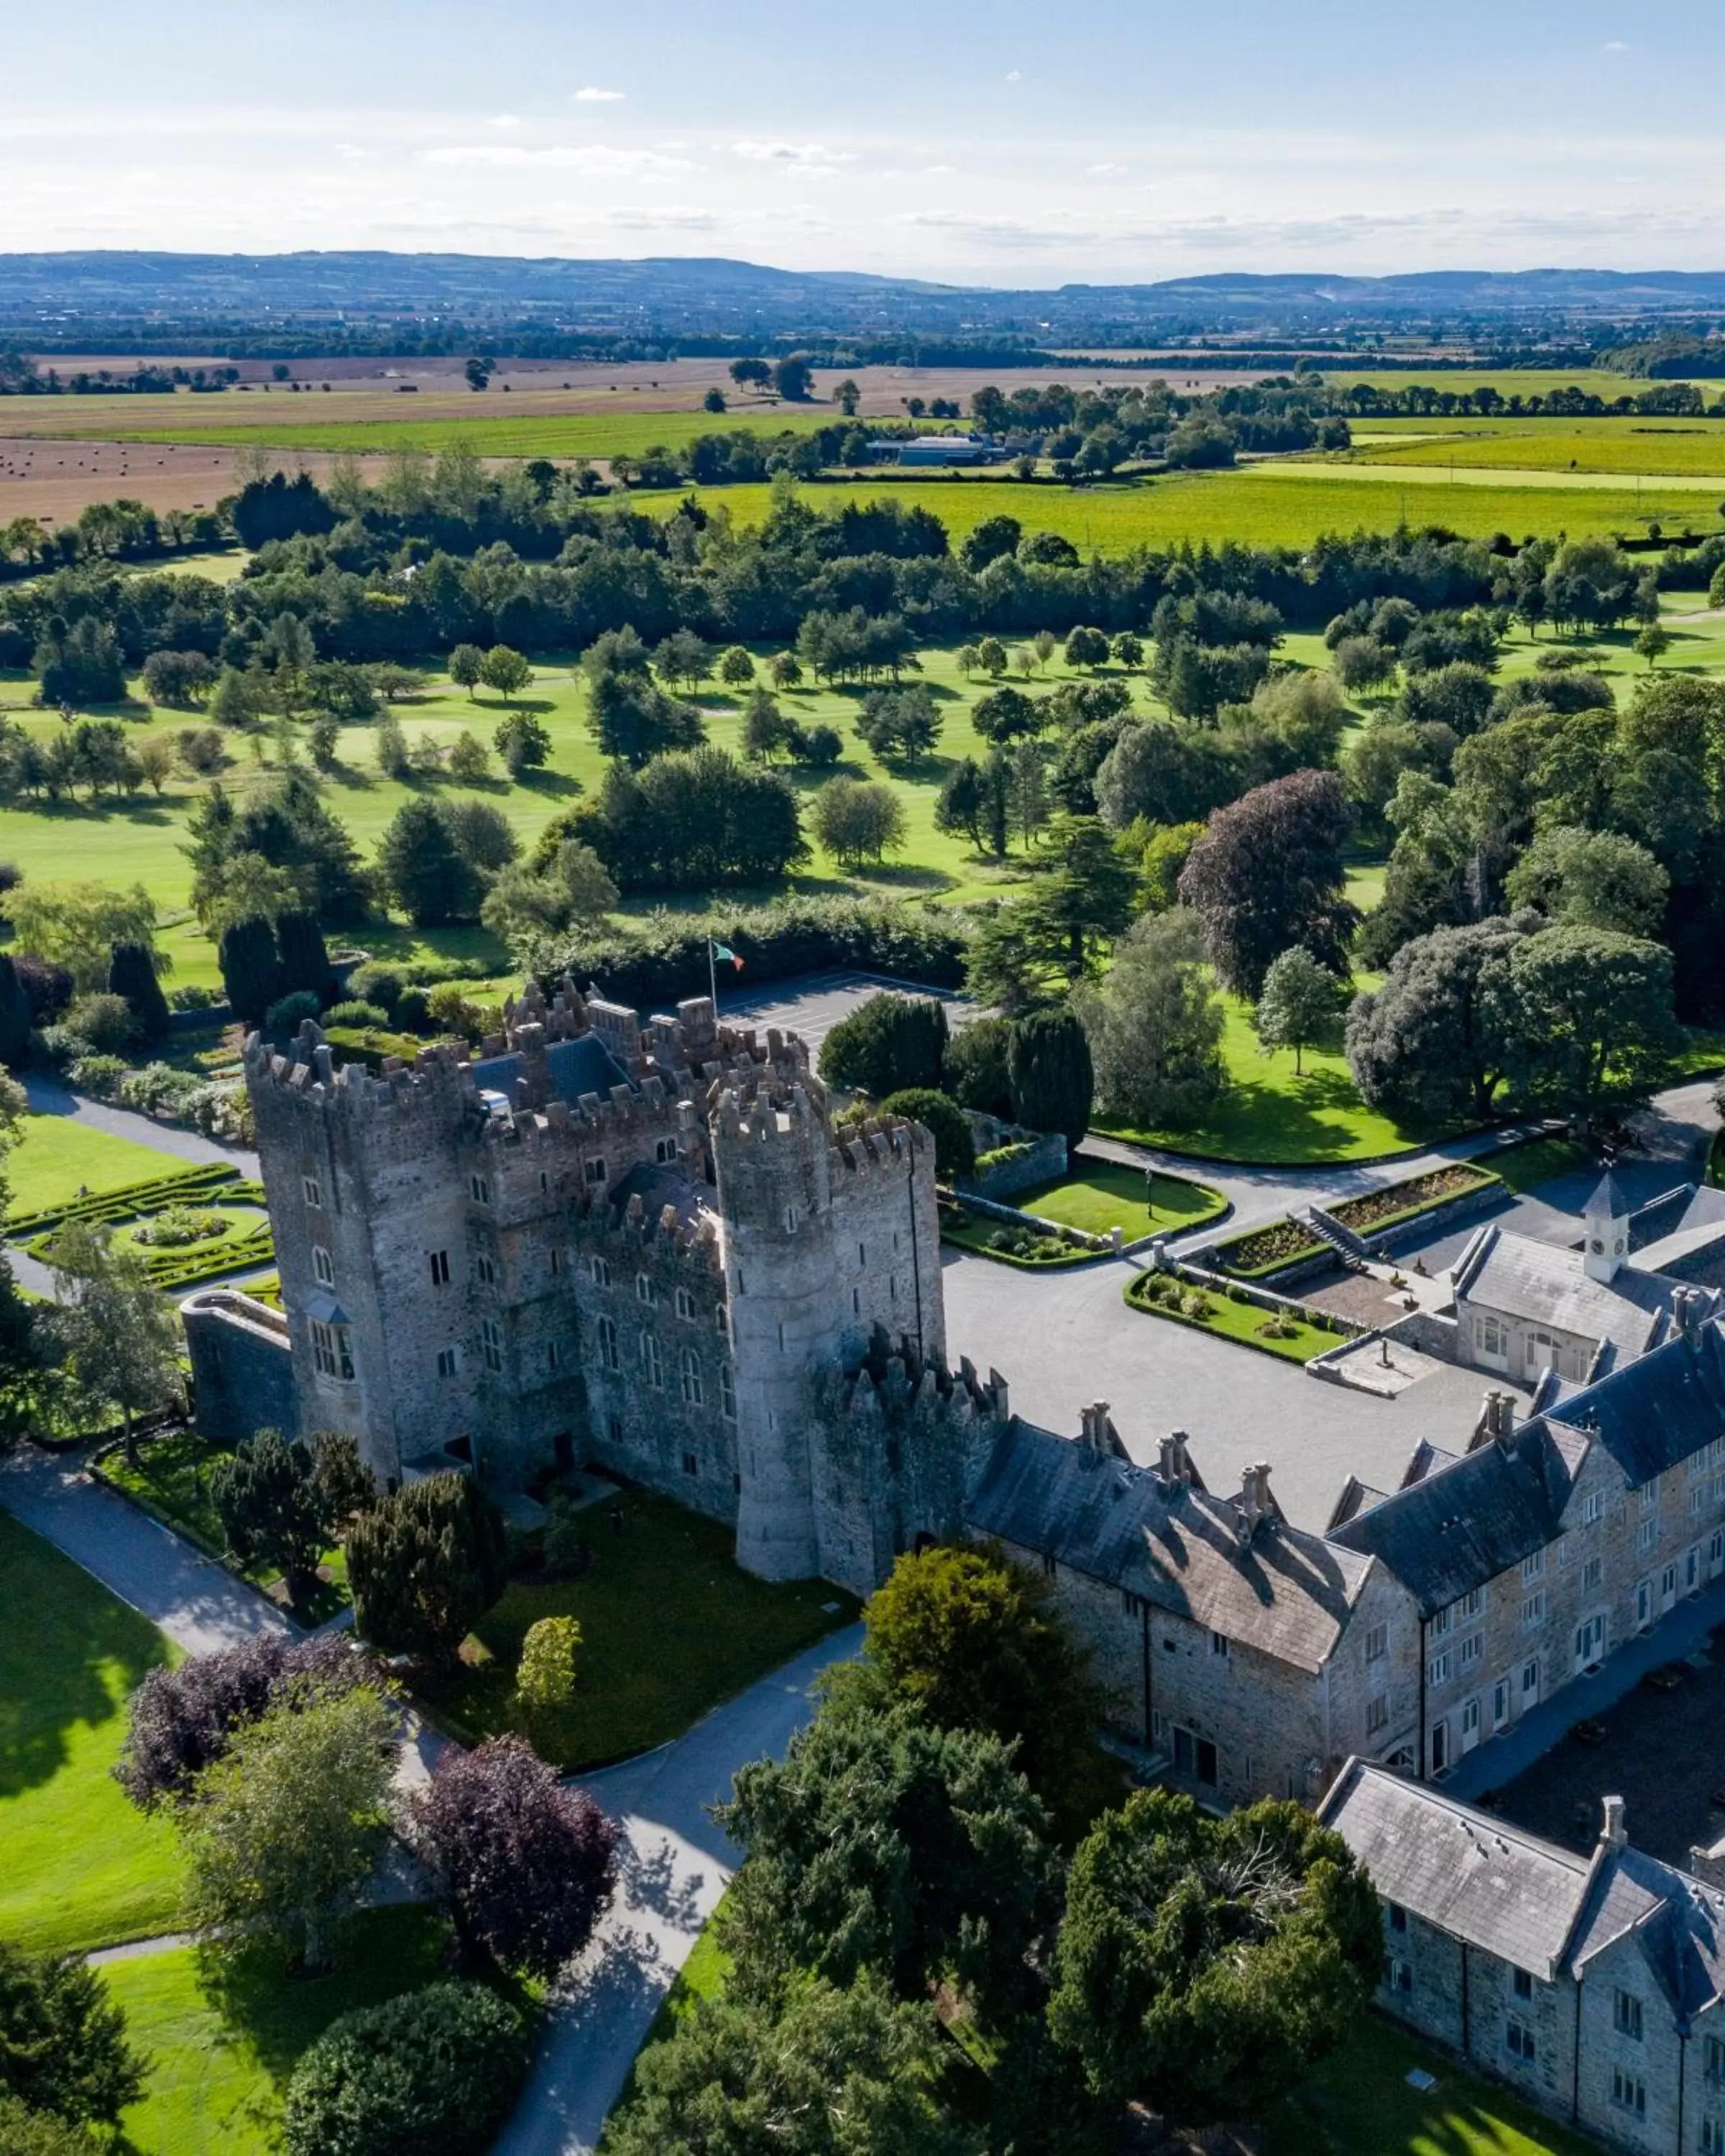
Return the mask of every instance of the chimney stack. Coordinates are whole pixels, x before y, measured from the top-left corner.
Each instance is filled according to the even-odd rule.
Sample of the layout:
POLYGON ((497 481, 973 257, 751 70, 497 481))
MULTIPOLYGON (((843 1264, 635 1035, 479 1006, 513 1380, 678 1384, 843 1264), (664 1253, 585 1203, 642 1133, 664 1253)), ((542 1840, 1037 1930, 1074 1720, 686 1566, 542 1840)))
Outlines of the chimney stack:
POLYGON ((1242 1543, 1250 1544, 1260 1522, 1270 1512, 1269 1465, 1257 1462, 1242 1471, 1242 1489, 1237 1508, 1242 1543))
POLYGON ((1183 1430, 1176 1430, 1161 1441, 1159 1446, 1158 1474, 1167 1492, 1189 1486, 1193 1478, 1187 1432, 1183 1430))
POLYGON ((1604 1797, 1601 1840, 1615 1850, 1622 1851, 1627 1845, 1625 1799, 1620 1795, 1612 1794, 1604 1797))

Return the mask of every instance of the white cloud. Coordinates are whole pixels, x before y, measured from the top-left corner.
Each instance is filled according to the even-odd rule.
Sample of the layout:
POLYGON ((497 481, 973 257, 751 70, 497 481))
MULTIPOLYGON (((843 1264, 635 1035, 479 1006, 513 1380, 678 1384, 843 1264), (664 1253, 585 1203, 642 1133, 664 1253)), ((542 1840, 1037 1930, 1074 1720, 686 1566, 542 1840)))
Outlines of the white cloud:
POLYGON ((606 103, 623 101, 626 94, 619 90, 590 85, 580 87, 573 95, 575 101, 587 103, 606 103))
POLYGON ((535 148, 520 145, 449 145, 427 151, 427 162, 434 165, 485 167, 532 167, 574 171, 597 177, 620 175, 639 177, 665 176, 693 169, 691 161, 644 149, 626 149, 601 145, 553 145, 535 148))
POLYGON ((506 113, 491 116, 489 123, 492 127, 502 131, 512 131, 521 126, 523 123, 519 116, 506 113))
POLYGON ((1096 177, 1114 177, 1125 175, 1131 169, 1124 164, 1106 162, 1085 167, 1086 175, 1096 177))
POLYGON ((801 177, 832 177, 857 162, 854 153, 835 149, 818 142, 793 143, 778 141, 747 140, 731 144, 732 154, 747 162, 774 165, 785 172, 801 177))
POLYGON ((1603 46, 1604 52, 1616 54, 1626 52, 1630 49, 1626 42, 1620 40, 1610 40, 1603 46))
POLYGON ((1015 69, 1006 73, 1004 80, 1010 83, 1015 83, 1022 80, 1022 71, 1015 69))
POLYGON ((711 211, 675 206, 637 206, 616 208, 606 213, 602 221, 608 227, 624 230, 667 230, 708 232, 718 228, 721 220, 711 211))

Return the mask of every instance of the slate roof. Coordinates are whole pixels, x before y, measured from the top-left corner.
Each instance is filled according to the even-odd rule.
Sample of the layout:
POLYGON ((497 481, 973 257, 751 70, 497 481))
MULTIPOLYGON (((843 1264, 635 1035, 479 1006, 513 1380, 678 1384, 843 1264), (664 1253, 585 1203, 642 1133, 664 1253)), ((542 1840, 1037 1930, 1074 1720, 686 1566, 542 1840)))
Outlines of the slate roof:
POLYGON ((620 1220, 632 1197, 640 1195, 647 1220, 656 1221, 667 1204, 674 1208, 682 1225, 696 1225, 703 1210, 716 1211, 718 1194, 712 1185, 695 1180, 680 1163, 635 1163, 624 1176, 606 1187, 606 1197, 615 1217, 620 1220))
POLYGON ((1556 1974, 1587 1901, 1593 1868, 1590 1861, 1445 1797, 1440 1791, 1357 1759, 1350 1760, 1318 1808, 1321 1822, 1339 1833, 1369 1873, 1380 1895, 1442 1930, 1549 1982, 1556 1974))
POLYGON ((1489 1440, 1466 1455, 1435 1466, 1425 1476, 1331 1528, 1331 1542, 1362 1555, 1378 1557, 1408 1589, 1428 1618, 1555 1538, 1584 1441, 1577 1431, 1554 1432, 1543 1419, 1523 1424, 1505 1445, 1489 1440))
POLYGON ((1584 1215, 1613 1218, 1628 1218, 1632 1209, 1608 1169, 1602 1176, 1584 1209, 1584 1215))
POLYGON ((1589 1278, 1577 1254, 1487 1224, 1478 1230, 1452 1270, 1456 1301, 1596 1342, 1612 1342, 1628 1356, 1643 1353, 1658 1338, 1665 1326, 1675 1283, 1639 1268, 1624 1267, 1609 1284, 1589 1278))
POLYGON ((1164 1486, 1157 1474, 1014 1418, 1001 1432, 966 1509, 971 1529, 1036 1550, 1077 1571, 1315 1674, 1333 1650, 1370 1569, 1370 1560, 1271 1517, 1242 1546, 1234 1501, 1182 1486, 1164 1486))
POLYGON ((1629 1250, 1633 1257, 1675 1230, 1683 1221, 1697 1193, 1694 1183, 1685 1183, 1645 1203, 1630 1216, 1628 1229, 1629 1250))
POLYGON ((1601 1843, 1585 1858, 1368 1762, 1349 1761, 1319 1807, 1319 1820, 1338 1833, 1368 1871, 1380 1895, 1453 1936, 1548 1981, 1561 1973, 1580 1976, 1599 1953, 1631 1937, 1677 2020, 1686 2023, 1725 1996, 1725 1894, 1633 1848, 1601 1843))
POLYGON ((1633 1487, 1646 1482, 1725 1434, 1725 1331, 1717 1320, 1703 1323, 1694 1343, 1679 1335, 1636 1361, 1630 1362, 1548 1409, 1545 1420, 1554 1431, 1563 1425, 1604 1445, 1633 1487))
POLYGON ((1661 1235, 1637 1246, 1632 1242, 1633 1262, 1639 1270, 1660 1273, 1694 1284, 1725 1285, 1725 1189, 1690 1187, 1673 1197, 1686 1197, 1687 1202, 1661 1235))
MULTIPOLYGON (((588 1093, 607 1098, 613 1086, 629 1084, 628 1074, 594 1033, 552 1042, 546 1050, 552 1096, 572 1104, 588 1093)), ((515 1051, 475 1061, 472 1074, 481 1090, 496 1091, 513 1101, 515 1083, 526 1068, 522 1054, 515 1051)))

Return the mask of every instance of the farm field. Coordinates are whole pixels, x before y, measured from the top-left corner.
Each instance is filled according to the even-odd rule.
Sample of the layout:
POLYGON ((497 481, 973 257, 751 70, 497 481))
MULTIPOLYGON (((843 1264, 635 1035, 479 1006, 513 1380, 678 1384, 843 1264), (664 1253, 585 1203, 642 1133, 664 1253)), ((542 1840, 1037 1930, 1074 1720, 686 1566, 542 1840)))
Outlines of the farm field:
POLYGON ((457 443, 484 457, 606 458, 620 454, 639 455, 652 447, 679 448, 702 434, 744 429, 768 432, 806 431, 843 419, 832 404, 766 407, 756 403, 739 404, 722 413, 642 409, 632 401, 614 411, 570 413, 452 414, 444 418, 382 418, 369 414, 306 420, 300 399, 289 410, 236 424, 116 429, 110 439, 145 444, 196 445, 257 444, 290 450, 382 454, 403 451, 436 452, 457 443))
MULTIPOLYGON (((1573 388, 1605 398, 1635 394, 1654 385, 1645 377, 1595 368, 1450 368, 1434 367, 1424 372, 1417 366, 1393 369, 1324 367, 1322 371, 1327 384, 1341 389, 1362 382, 1387 392, 1420 384, 1444 392, 1461 393, 1490 386, 1504 396, 1548 396, 1560 388, 1573 388)), ((1720 379, 1725 370, 1712 374, 1696 372, 1692 378, 1701 383, 1720 379)))
MULTIPOLYGON (((824 480, 806 486, 810 503, 893 498, 940 516, 957 542, 988 516, 1011 514, 1029 531, 1055 530, 1085 552, 1117 555, 1136 547, 1227 543, 1305 548, 1323 534, 1435 523, 1462 536, 1635 535, 1656 519, 1671 530, 1718 528, 1714 501, 1677 484, 1657 490, 1558 484, 1549 474, 1531 486, 1496 477, 1455 490, 1440 506, 1421 496, 1405 501, 1394 478, 1412 490, 1413 477, 1361 465, 1267 460, 1235 470, 1077 489, 1004 479, 824 480)), ((743 528, 764 521, 771 503, 768 485, 691 489, 710 511, 723 508, 743 528)), ((630 498, 639 506, 669 516, 684 494, 670 491, 630 498)))
POLYGON ((1661 424, 1639 420, 1551 421, 1533 419, 1450 428, 1422 438, 1384 439, 1360 434, 1345 460, 1351 467, 1450 462, 1489 473, 1522 470, 1583 475, 1640 475, 1666 480, 1683 479, 1715 489, 1725 476, 1725 426, 1707 420, 1661 424))

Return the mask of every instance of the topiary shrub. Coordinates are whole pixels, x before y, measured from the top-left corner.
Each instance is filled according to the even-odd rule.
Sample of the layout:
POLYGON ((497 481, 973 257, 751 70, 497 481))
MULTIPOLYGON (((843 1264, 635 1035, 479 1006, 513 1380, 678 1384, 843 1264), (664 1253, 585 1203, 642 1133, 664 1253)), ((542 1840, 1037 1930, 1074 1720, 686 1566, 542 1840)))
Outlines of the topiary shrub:
POLYGON ((134 942, 116 943, 111 952, 107 985, 110 993, 124 998, 131 1014, 133 1037, 145 1042, 158 1041, 168 1030, 169 1009, 157 976, 156 957, 146 945, 134 942))
POLYGON ((513 2107, 529 2062, 529 2031, 522 2014, 497 1994, 478 1984, 451 1981, 341 2016, 305 2051, 290 2082, 284 2108, 283 2136, 290 2156, 475 2156, 487 2147, 513 2107))
POLYGON ((305 1019, 317 1019, 321 1008, 320 998, 313 991, 298 989, 277 999, 268 1007, 264 1015, 264 1027, 270 1033, 278 1034, 295 1034, 305 1019))
POLYGON ((386 1029, 389 1023, 389 1014, 379 1004, 357 1000, 348 1000, 333 1005, 323 1014, 326 1024, 365 1029, 386 1029))

